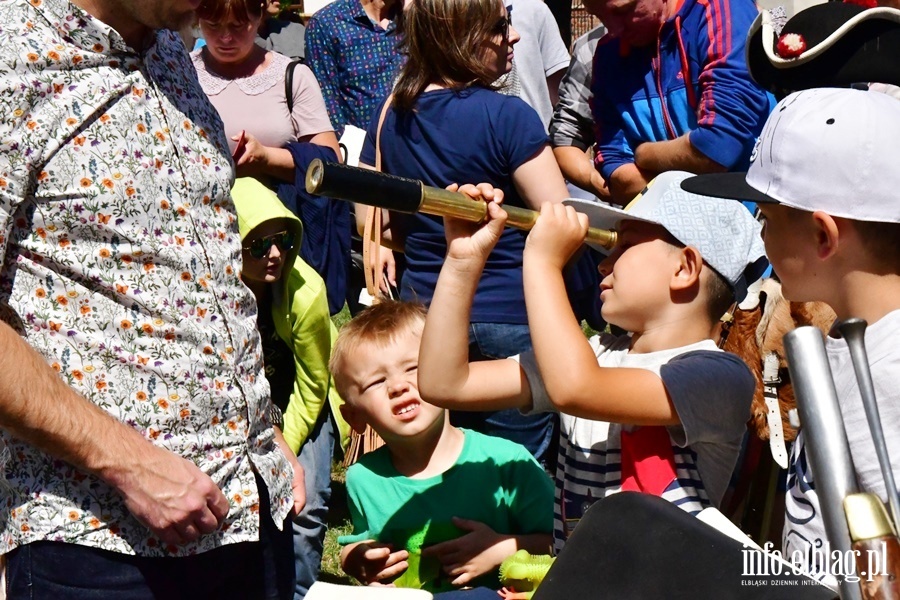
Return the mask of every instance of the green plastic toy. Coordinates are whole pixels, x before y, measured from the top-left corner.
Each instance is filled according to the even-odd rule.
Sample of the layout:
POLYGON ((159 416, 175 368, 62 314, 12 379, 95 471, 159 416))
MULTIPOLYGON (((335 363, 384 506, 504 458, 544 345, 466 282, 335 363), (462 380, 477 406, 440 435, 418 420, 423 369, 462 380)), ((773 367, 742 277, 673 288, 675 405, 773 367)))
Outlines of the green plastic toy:
POLYGON ((520 550, 503 561, 500 566, 500 579, 504 587, 499 594, 506 600, 529 600, 550 568, 555 558, 549 555, 533 555, 524 550, 520 550))

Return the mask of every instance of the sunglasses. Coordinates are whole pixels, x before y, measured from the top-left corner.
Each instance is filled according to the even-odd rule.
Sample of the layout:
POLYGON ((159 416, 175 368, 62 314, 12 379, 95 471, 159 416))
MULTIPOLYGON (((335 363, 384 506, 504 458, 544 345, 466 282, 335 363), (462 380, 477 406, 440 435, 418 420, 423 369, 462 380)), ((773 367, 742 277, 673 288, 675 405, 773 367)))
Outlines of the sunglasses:
POLYGON ((509 13, 504 17, 500 18, 491 30, 493 35, 501 35, 504 40, 508 40, 509 36, 509 29, 512 25, 511 14, 509 13))
POLYGON ((290 232, 285 231, 252 240, 248 245, 243 246, 243 250, 247 251, 252 258, 256 259, 260 259, 268 255, 273 245, 277 246, 283 253, 289 251, 293 248, 295 240, 295 235, 290 232))

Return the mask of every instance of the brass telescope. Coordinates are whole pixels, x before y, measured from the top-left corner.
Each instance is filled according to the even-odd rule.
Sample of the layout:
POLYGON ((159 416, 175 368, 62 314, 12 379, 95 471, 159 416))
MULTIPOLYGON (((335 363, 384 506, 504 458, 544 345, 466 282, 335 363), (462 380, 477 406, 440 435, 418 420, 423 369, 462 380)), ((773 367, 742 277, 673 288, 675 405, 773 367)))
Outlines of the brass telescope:
MULTIPOLYGON (((325 196, 409 214, 420 212, 435 216, 447 216, 477 223, 484 221, 487 214, 487 204, 475 201, 464 194, 429 186, 420 181, 386 174, 379 172, 316 159, 311 162, 306 175, 305 186, 308 193, 325 196)), ((537 211, 505 205, 501 206, 508 215, 507 226, 527 231, 533 227, 539 215, 537 211)), ((589 228, 585 242, 611 250, 616 244, 617 234, 615 230, 589 228)))

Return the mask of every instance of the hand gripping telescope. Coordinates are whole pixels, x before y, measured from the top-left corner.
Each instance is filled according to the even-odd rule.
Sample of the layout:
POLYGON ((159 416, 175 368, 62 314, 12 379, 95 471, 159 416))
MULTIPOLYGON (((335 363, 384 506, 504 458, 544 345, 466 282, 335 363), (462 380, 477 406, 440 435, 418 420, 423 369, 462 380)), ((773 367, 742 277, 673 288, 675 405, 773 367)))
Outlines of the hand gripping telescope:
MULTIPOLYGON (((306 189, 308 193, 325 196, 409 214, 422 213, 437 216, 451 217, 478 223, 485 220, 488 208, 484 202, 474 201, 464 194, 429 186, 420 181, 386 174, 379 172, 316 159, 311 162, 306 175, 306 189)), ((508 215, 507 226, 528 231, 533 227, 539 214, 535 211, 503 204, 502 208, 508 215)), ((616 245, 617 231, 596 228, 589 228, 585 241, 610 250, 616 245)))

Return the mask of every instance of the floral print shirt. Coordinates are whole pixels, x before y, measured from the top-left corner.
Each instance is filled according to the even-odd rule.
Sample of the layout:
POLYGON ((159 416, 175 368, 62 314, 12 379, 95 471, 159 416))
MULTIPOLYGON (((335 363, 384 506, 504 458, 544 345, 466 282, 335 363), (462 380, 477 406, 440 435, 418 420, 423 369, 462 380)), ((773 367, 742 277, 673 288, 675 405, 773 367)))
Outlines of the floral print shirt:
POLYGON ((174 32, 158 31, 144 53, 135 53, 114 30, 63 0, 1 0, 0 11, 0 318, 16 328, 74 390, 159 446, 194 461, 224 492, 231 506, 221 530, 184 546, 166 546, 128 512, 119 493, 101 480, 0 432, 5 447, 5 478, 0 478, 0 553, 37 540, 54 540, 149 556, 186 556, 231 543, 257 540, 260 520, 255 470, 268 486, 274 521, 280 525, 291 508, 291 467, 276 445, 268 417, 269 389, 262 372, 255 300, 240 279, 240 241, 230 190, 234 174, 220 120, 200 87, 187 52, 174 32))

